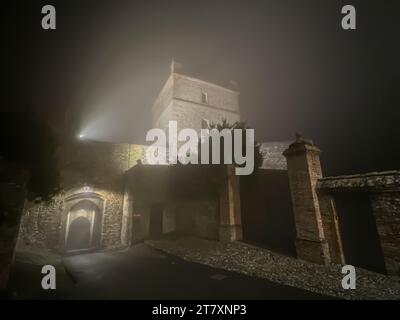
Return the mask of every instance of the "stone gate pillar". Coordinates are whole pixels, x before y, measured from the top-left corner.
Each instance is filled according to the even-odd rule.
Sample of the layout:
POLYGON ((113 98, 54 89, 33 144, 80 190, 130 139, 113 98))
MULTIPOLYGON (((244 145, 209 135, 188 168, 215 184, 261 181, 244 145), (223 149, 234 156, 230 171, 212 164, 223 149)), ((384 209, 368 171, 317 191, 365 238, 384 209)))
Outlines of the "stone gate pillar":
POLYGON ((235 165, 227 165, 222 167, 226 170, 224 173, 225 179, 222 187, 220 191, 220 224, 219 237, 220 241, 226 242, 242 240, 243 235, 241 219, 240 198, 240 193, 239 176, 235 175, 235 165))
POLYGON ((319 200, 316 188, 317 183, 322 174, 319 155, 321 151, 309 140, 303 139, 300 135, 296 135, 296 141, 291 144, 287 150, 283 153, 287 160, 288 172, 294 215, 296 230, 296 236, 295 245, 298 258, 309 261, 321 264, 327 264, 331 262, 342 263, 344 259, 338 229, 337 216, 334 207, 333 199, 327 195, 321 195, 319 200))

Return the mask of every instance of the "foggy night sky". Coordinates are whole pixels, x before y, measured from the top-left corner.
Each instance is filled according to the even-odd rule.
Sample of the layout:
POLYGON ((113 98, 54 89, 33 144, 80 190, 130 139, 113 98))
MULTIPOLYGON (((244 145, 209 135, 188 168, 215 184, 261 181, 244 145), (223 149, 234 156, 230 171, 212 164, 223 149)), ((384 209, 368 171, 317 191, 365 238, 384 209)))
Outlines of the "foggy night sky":
POLYGON ((168 76, 171 59, 181 62, 188 74, 224 85, 232 79, 239 82, 241 115, 248 125, 255 128, 257 141, 292 140, 297 129, 310 138, 323 150, 322 165, 326 174, 342 174, 380 170, 400 169, 400 6, 394 1, 230 1, 128 1, 121 0, 109 1, 18 1, 14 8, 9 33, 10 44, 7 48, 16 64, 12 66, 13 86, 5 100, 5 107, 22 106, 34 110, 50 121, 61 118, 67 108, 80 113, 80 128, 97 139, 124 142, 142 143, 151 124, 151 105, 168 76), (341 6, 352 3, 357 9, 357 31, 345 31, 341 29, 341 6), (57 12, 57 31, 41 30, 41 7, 45 4, 55 5, 57 12))

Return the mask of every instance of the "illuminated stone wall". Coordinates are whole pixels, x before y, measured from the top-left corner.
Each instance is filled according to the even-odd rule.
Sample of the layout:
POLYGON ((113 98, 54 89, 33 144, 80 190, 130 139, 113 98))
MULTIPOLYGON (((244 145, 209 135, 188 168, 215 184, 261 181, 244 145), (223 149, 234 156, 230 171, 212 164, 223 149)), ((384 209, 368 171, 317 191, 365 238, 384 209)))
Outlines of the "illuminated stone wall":
POLYGON ((33 202, 26 205, 22 219, 19 237, 19 246, 28 245, 62 251, 64 246, 65 232, 65 217, 70 206, 69 199, 74 197, 82 200, 86 199, 86 195, 94 195, 104 202, 104 208, 100 208, 102 212, 102 229, 100 245, 103 248, 117 247, 121 245, 122 232, 128 232, 127 223, 131 214, 129 206, 124 206, 124 172, 135 165, 137 160, 142 158, 144 154, 144 146, 121 144, 114 144, 94 142, 71 142, 62 146, 59 151, 61 184, 61 192, 47 202, 33 202), (125 216, 124 224, 122 217, 125 216))
POLYGON ((283 152, 288 148, 291 142, 287 141, 281 141, 279 142, 266 142, 260 143, 260 151, 263 156, 263 161, 261 167, 263 169, 283 170, 287 170, 287 165, 285 157, 283 156, 283 152))
POLYGON ((176 120, 178 123, 178 129, 188 128, 192 128, 198 131, 202 128, 202 119, 207 120, 213 123, 219 123, 226 119, 230 124, 240 120, 239 105, 239 93, 235 91, 201 80, 176 73, 172 73, 160 93, 152 109, 153 115, 153 126, 158 128, 167 129, 169 120, 176 120), (206 101, 204 101, 203 94, 207 95, 206 101))
POLYGON ((133 200, 133 242, 136 242, 174 232, 210 239, 228 242, 242 239, 242 229, 240 212, 239 177, 234 174, 234 165, 220 166, 166 166, 138 165, 128 171, 126 175, 129 191, 133 200), (161 234, 157 235, 153 234, 154 229, 161 234), (162 218, 158 218, 161 212, 162 218))

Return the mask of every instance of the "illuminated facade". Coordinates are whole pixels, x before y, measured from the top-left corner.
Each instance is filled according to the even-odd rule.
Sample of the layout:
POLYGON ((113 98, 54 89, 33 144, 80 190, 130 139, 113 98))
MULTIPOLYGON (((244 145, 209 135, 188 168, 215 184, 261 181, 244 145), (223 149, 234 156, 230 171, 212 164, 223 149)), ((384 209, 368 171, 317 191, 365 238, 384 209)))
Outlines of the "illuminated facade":
POLYGON ((199 133, 201 128, 206 128, 209 123, 219 123, 225 120, 231 124, 240 121, 239 98, 239 92, 231 88, 224 87, 192 77, 186 75, 181 72, 182 67, 174 62, 171 65, 171 73, 156 100, 152 108, 153 122, 153 127, 167 130, 169 121, 173 120, 177 121, 178 127, 178 131, 185 128, 190 128, 194 129, 199 133))
MULTIPOLYGON (((59 156, 62 191, 48 202, 34 202, 26 204, 19 234, 19 247, 27 245, 50 249, 59 252, 75 252, 127 246, 136 241, 145 239, 150 236, 151 222, 151 208, 140 208, 134 205, 140 203, 142 199, 134 199, 134 195, 127 189, 127 172, 139 162, 146 164, 145 153, 145 146, 129 144, 115 144, 72 139, 64 142, 60 147, 59 156)), ((166 128, 169 120, 176 120, 179 128, 192 128, 198 131, 209 123, 219 123, 225 118, 230 124, 240 120, 239 105, 239 92, 232 88, 227 88, 182 74, 180 65, 173 62, 171 66, 171 72, 152 108, 153 120, 153 127, 166 128)), ((171 211, 171 204, 163 209, 165 231, 190 230, 195 234, 211 238, 228 239, 240 237, 240 223, 235 227, 227 217, 220 226, 217 216, 220 212, 218 202, 207 200, 192 200, 191 205, 183 204, 179 207, 181 211, 188 208, 197 214, 190 218, 183 215, 174 215, 171 211), (215 230, 210 237, 209 230, 215 230)), ((280 166, 284 169, 285 164, 281 148, 275 149, 268 147, 271 152, 276 152, 274 167, 280 166)), ((220 203, 226 203, 219 193, 220 203)), ((228 204, 223 210, 230 209, 228 204)))

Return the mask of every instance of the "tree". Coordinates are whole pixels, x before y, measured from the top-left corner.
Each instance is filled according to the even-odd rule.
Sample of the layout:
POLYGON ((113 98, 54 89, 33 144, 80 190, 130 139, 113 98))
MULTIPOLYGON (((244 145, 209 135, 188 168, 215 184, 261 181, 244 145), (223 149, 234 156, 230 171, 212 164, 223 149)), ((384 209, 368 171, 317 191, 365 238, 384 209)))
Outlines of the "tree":
MULTIPOLYGON (((238 129, 242 130, 242 150, 246 150, 245 130, 250 128, 243 122, 238 121, 232 124, 228 123, 228 122, 225 118, 222 122, 218 123, 211 123, 207 126, 209 130, 216 129, 219 131, 226 129, 233 131, 234 129, 238 129)), ((256 168, 258 168, 262 165, 263 157, 260 148, 260 144, 255 141, 254 146, 254 169, 253 173, 257 172, 256 168)), ((221 150, 220 148, 221 163, 224 163, 224 145, 225 141, 221 141, 220 146, 221 150)), ((232 139, 232 150, 234 150, 234 139, 232 139)), ((233 162, 237 167, 240 164, 235 163, 233 158, 233 162)), ((210 159, 212 156, 210 147, 210 149, 210 159)), ((201 147, 199 149, 201 152, 201 147)), ((211 143, 208 144, 211 146, 211 143)), ((233 138, 233 133, 232 136, 233 138)))

